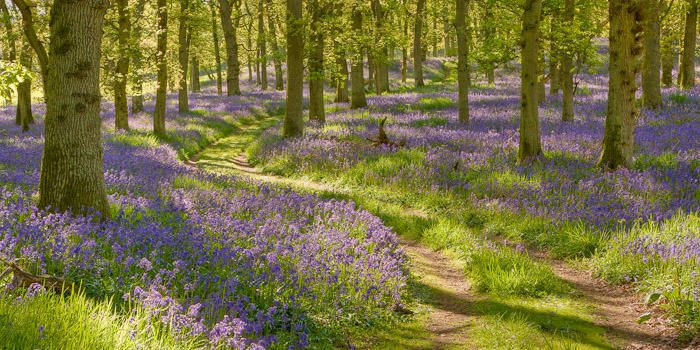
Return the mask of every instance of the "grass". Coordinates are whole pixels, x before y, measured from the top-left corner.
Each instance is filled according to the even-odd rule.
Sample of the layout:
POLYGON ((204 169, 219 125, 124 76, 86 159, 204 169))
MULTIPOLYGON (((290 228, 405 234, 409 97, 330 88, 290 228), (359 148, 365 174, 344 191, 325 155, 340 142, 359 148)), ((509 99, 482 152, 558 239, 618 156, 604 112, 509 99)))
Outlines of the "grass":
POLYGON ((26 291, 17 296, 9 295, 0 295, 0 343, 3 349, 41 349, 45 350, 56 349, 96 350, 109 349, 190 349, 199 348, 205 345, 204 341, 192 339, 185 341, 172 336, 168 330, 158 326, 159 322, 151 322, 147 313, 137 308, 118 312, 111 299, 97 300, 86 297, 82 291, 76 291, 67 296, 54 294, 50 292, 28 296, 26 291))

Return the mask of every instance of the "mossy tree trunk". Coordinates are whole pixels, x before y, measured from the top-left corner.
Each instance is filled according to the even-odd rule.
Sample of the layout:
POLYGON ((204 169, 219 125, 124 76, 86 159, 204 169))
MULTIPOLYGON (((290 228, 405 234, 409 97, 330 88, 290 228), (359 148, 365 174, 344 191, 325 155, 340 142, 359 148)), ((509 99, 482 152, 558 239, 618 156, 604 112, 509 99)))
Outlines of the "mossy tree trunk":
POLYGON ((470 81, 468 28, 466 22, 468 15, 469 0, 456 0, 456 22, 455 20, 457 35, 458 57, 458 118, 461 123, 469 123, 469 89, 470 81))
MULTIPOLYGON (((32 81, 30 78, 17 85, 17 106, 16 117, 22 127, 23 132, 29 131, 29 125, 34 123, 34 120, 31 108, 32 104, 32 93, 31 89, 32 81)), ((19 62, 26 68, 30 70, 32 69, 32 48, 25 42, 20 53, 19 62)))
POLYGON ((522 59, 521 66, 521 106, 520 137, 518 157, 518 162, 522 162, 526 159, 533 157, 538 157, 542 155, 538 109, 538 91, 537 87, 538 55, 538 40, 539 26, 542 4, 542 0, 525 0, 524 9, 522 20, 521 55, 522 59))
POLYGON ((665 87, 673 87, 673 73, 672 73, 674 66, 674 41, 671 37, 665 36, 662 40, 661 48, 662 62, 662 82, 665 87))
POLYGON ((362 38, 362 12, 356 9, 352 14, 352 26, 354 38, 354 48, 351 60, 352 64, 351 69, 351 108, 354 109, 367 107, 364 85, 363 49, 362 38))
POLYGON ((191 83, 191 91, 196 93, 201 92, 200 69, 199 59, 196 48, 192 54, 190 71, 191 83))
POLYGON ((114 83, 115 124, 116 130, 129 130, 129 114, 127 96, 127 82, 130 56, 129 43, 128 44, 131 30, 131 21, 128 8, 128 0, 116 0, 118 15, 118 29, 117 34, 118 54, 118 58, 114 83))
POLYGON ((134 114, 142 113, 144 110, 143 99, 143 75, 141 71, 143 63, 143 54, 140 47, 141 43, 143 27, 143 16, 146 0, 138 0, 134 13, 134 24, 131 37, 131 51, 132 68, 131 83, 133 92, 132 97, 131 113, 134 114))
POLYGON ((684 37, 681 67, 679 67, 679 83, 682 89, 691 89, 694 87, 695 71, 695 55, 697 32, 697 0, 686 0, 686 19, 684 37))
POLYGON ((662 0, 648 0, 648 17, 646 23, 644 35, 644 51, 642 67, 642 98, 643 106, 650 109, 656 109, 662 105, 661 92, 661 79, 660 75, 661 65, 660 58, 661 54, 660 43, 660 37, 662 5, 662 0))
POLYGON ((320 4, 318 0, 312 0, 309 8, 311 9, 310 40, 311 48, 308 62, 309 70, 309 119, 317 122, 324 123, 325 119, 324 99, 323 92, 325 79, 324 64, 324 58, 325 38, 322 20, 325 15, 323 5, 320 4))
POLYGON ((287 62, 288 69, 286 107, 283 134, 286 137, 293 137, 302 135, 304 126, 303 113, 303 85, 304 57, 303 53, 304 47, 304 27, 302 13, 302 0, 287 0, 287 13, 286 17, 287 27, 287 51, 288 55, 287 62))
POLYGON ((167 94, 168 68, 167 63, 167 24, 168 20, 167 5, 167 0, 157 0, 157 17, 158 23, 156 56, 157 78, 157 85, 154 118, 154 126, 153 130, 155 134, 162 137, 166 135, 165 122, 165 113, 167 94))
POLYGON ((180 10, 178 32, 178 61, 179 65, 178 98, 178 111, 182 113, 190 112, 189 111, 187 84, 188 75, 187 77, 189 55, 188 22, 189 0, 180 0, 180 10))
POLYGON ((636 88, 635 73, 635 62, 642 49, 637 37, 642 27, 638 21, 642 16, 642 12, 646 5, 643 0, 611 0, 609 4, 610 32, 610 61, 608 102, 602 153, 597 166, 604 169, 615 169, 619 167, 630 168, 633 164, 635 118, 638 113, 635 96, 636 88))
MULTIPOLYGON (((227 96, 241 95, 239 80, 240 69, 238 55, 238 45, 236 31, 238 20, 236 20, 236 27, 234 27, 234 23, 232 20, 232 4, 227 0, 219 0, 220 6, 220 12, 223 30, 227 56, 227 78, 227 96)), ((230 0, 237 4, 239 0, 230 0)))
POLYGON ((101 131, 99 78, 103 19, 109 4, 106 0, 56 0, 51 7, 49 24, 50 38, 48 61, 46 100, 45 139, 40 178, 38 207, 61 212, 71 209, 74 214, 85 214, 92 210, 101 213, 103 217, 110 217, 110 211, 104 177, 104 167, 101 131))
POLYGON ((418 0, 417 5, 414 29, 414 53, 413 57, 414 63, 414 72, 415 86, 417 87, 424 86, 422 66, 423 57, 422 44, 423 18, 423 12, 425 5, 425 0, 418 0))
POLYGON ((267 70, 267 42, 265 28, 263 5, 264 5, 263 0, 260 0, 259 4, 258 23, 258 42, 260 53, 260 72, 261 78, 260 82, 261 86, 261 90, 266 91, 268 87, 267 70))
MULTIPOLYGON (((564 45, 561 56, 561 81, 563 90, 562 107, 562 121, 572 121, 574 118, 574 108, 573 110, 574 100, 573 67, 573 60, 572 49, 573 43, 569 42, 571 38, 567 38, 567 42, 564 45)), ((563 26, 570 27, 574 25, 575 5, 575 0, 565 0, 565 6, 563 20, 563 26)))

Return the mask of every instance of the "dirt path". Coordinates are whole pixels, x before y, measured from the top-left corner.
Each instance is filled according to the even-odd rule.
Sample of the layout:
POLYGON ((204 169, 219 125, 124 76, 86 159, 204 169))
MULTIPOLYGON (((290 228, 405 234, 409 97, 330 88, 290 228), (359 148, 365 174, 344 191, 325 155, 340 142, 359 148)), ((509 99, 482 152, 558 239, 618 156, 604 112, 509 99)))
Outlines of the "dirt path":
MULTIPOLYGON (((530 256, 549 265, 558 276, 572 284, 581 294, 584 299, 596 307, 594 323, 609 330, 606 336, 615 347, 626 350, 670 350, 683 348, 676 342, 671 329, 656 315, 645 324, 639 324, 635 321, 643 313, 648 311, 632 291, 592 277, 589 271, 581 270, 572 267, 564 261, 550 258, 546 252, 531 249, 530 256)), ((398 236, 412 262, 411 270, 429 291, 431 298, 428 302, 431 308, 426 326, 431 333, 430 347, 419 346, 414 349, 474 349, 468 337, 470 329, 479 315, 473 311, 473 304, 480 298, 470 291, 470 285, 455 262, 443 254, 405 237, 398 236)), ((241 173, 262 181, 286 185, 309 190, 348 194, 346 191, 321 183, 265 174, 249 164, 245 153, 241 153, 227 161, 227 165, 241 173)), ((427 218, 427 213, 411 208, 405 208, 405 212, 411 215, 427 218)), ((269 119, 267 118, 249 125, 236 132, 241 133, 269 119)), ((187 164, 195 166, 202 152, 198 152, 187 164)), ((696 350, 700 347, 690 346, 686 350, 696 350)), ((215 146, 218 142, 207 147, 215 146)))

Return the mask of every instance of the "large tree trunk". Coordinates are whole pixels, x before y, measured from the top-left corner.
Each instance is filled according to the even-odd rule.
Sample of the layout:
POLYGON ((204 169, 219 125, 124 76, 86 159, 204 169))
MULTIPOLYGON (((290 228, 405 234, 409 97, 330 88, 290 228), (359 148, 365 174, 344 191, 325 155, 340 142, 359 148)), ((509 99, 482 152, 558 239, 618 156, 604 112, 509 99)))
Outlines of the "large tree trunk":
POLYGON ((260 10, 258 16, 258 43, 260 50, 260 62, 261 68, 260 72, 261 78, 261 88, 264 92, 268 88, 267 71, 267 56, 266 37, 264 25, 263 0, 260 0, 259 6, 260 10))
POLYGON ((142 18, 146 2, 146 0, 138 0, 136 8, 134 12, 134 27, 132 33, 131 57, 132 59, 132 80, 131 80, 133 92, 132 98, 131 113, 134 114, 142 113, 144 110, 143 99, 143 75, 141 71, 142 67, 143 54, 140 48, 143 28, 142 23, 142 18))
POLYGON ((154 117, 154 133, 159 136, 165 136, 166 132, 165 125, 165 113, 167 94, 168 68, 167 63, 167 15, 167 0, 157 0, 158 23, 156 56, 157 78, 157 82, 156 99, 154 117))
POLYGON ((222 83, 221 60, 219 39, 218 32, 218 27, 216 19, 217 15, 216 12, 216 8, 213 1, 211 2, 212 20, 212 35, 214 43, 214 50, 216 66, 217 92, 219 95, 223 93, 222 83))
POLYGON ((187 75, 189 54, 188 26, 188 20, 189 0, 180 0, 180 10, 178 34, 179 49, 178 50, 179 75, 178 104, 178 111, 181 113, 189 112, 187 82, 187 75))
POLYGON ((542 0, 526 0, 525 3, 522 21, 522 45, 521 54, 522 58, 521 69, 521 106, 520 137, 518 157, 518 163, 528 158, 542 155, 538 109, 537 73, 538 59, 538 43, 539 23, 542 5, 542 0))
MULTIPOLYGON (((284 90, 284 83, 282 69, 282 60, 280 50, 277 42, 276 31, 274 20, 274 12, 269 9, 268 26, 269 35, 271 46, 273 51, 273 55, 275 72, 275 84, 276 90, 280 91, 284 90)), ((271 8, 272 0, 267 0, 268 7, 271 8)))
POLYGON ((351 108, 353 109, 367 107, 364 85, 363 48, 361 40, 362 34, 362 12, 358 10, 354 10, 352 14, 352 26, 354 38, 354 51, 351 58, 352 65, 351 68, 351 108))
POLYGON ((423 11, 425 4, 425 0, 418 0, 415 20, 414 35, 414 72, 415 86, 417 87, 424 86, 422 67, 422 60, 423 55, 422 48, 422 43, 421 39, 422 33, 423 11))
POLYGON ((131 29, 131 21, 128 10, 128 0, 117 0, 118 20, 118 31, 117 35, 118 47, 118 53, 119 57, 117 63, 114 85, 115 121, 115 128, 118 130, 129 130, 129 114, 127 96, 127 77, 128 73, 130 52, 128 43, 131 29))
POLYGON ((644 53, 642 67, 642 96, 643 106, 650 109, 656 109, 662 105, 660 83, 660 39, 661 15, 662 11, 660 2, 664 0, 647 0, 649 7, 644 36, 644 53))
POLYGON ((288 70, 286 107, 283 134, 286 137, 293 137, 301 135, 304 127, 303 112, 303 85, 304 57, 303 53, 304 47, 304 25, 302 22, 302 0, 287 0, 287 13, 286 17, 287 27, 287 51, 288 55, 287 62, 288 70))
POLYGON ((469 123, 469 96, 470 74, 468 59, 469 55, 468 40, 468 29, 466 23, 467 12, 469 5, 468 0, 456 0, 456 21, 458 56, 458 118, 461 123, 469 123))
POLYGON ((680 86, 684 89, 690 89, 694 86, 695 70, 695 54, 697 30, 697 4, 696 0, 687 0, 686 5, 686 19, 682 57, 682 63, 679 72, 680 86))
MULTIPOLYGON (((561 81, 563 89, 562 108, 562 121, 572 121, 574 118, 573 100, 574 96, 573 73, 573 62, 571 50, 572 43, 568 42, 569 38, 565 44, 561 57, 561 81)), ((574 22, 575 0, 565 0, 564 23, 564 27, 572 27, 574 22)))
POLYGON ((636 41, 637 32, 640 28, 636 20, 642 10, 643 0, 611 0, 609 7, 610 29, 610 61, 608 101, 602 154, 597 166, 606 169, 615 169, 619 167, 631 167, 633 163, 635 117, 638 113, 635 96, 636 89, 635 72, 635 63, 637 56, 641 50, 641 46, 636 41))
POLYGON ((325 15, 322 11, 321 5, 317 1, 313 1, 310 7, 312 12, 311 17, 311 31, 310 36, 311 46, 311 50, 308 63, 309 67, 309 119, 321 123, 325 123, 325 115, 323 89, 324 87, 324 46, 325 38, 321 21, 325 15))
POLYGON ((376 68, 375 81, 377 89, 377 93, 381 95, 383 92, 388 92, 390 88, 389 83, 388 51, 386 46, 381 39, 384 34, 383 30, 384 14, 379 0, 372 0, 372 6, 376 21, 377 35, 376 40, 381 46, 376 49, 378 54, 375 61, 376 68))
POLYGON ((671 37, 665 36, 662 40, 662 82, 665 87, 673 87, 673 73, 672 73, 674 66, 674 41, 671 37))
POLYGON ((55 0, 50 12, 50 40, 47 79, 45 138, 40 178, 38 207, 61 212, 71 209, 74 214, 85 214, 93 210, 100 213, 104 218, 111 216, 104 177, 104 167, 101 131, 99 78, 103 19, 109 3, 103 0, 85 0, 81 1, 55 0))
MULTIPOLYGON (((219 0, 222 25, 224 31, 224 35, 227 57, 227 96, 241 95, 241 92, 239 82, 239 73, 240 69, 238 57, 238 46, 235 28, 231 18, 231 3, 227 0, 219 0)), ((235 2, 239 0, 231 0, 235 2)))

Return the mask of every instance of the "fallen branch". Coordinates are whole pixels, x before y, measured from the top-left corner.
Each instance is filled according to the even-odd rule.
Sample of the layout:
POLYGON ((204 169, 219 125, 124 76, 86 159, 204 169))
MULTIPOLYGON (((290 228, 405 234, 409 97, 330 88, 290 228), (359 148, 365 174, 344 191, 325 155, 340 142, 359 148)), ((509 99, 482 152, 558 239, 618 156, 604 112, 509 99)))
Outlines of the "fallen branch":
POLYGON ((387 117, 385 117, 380 121, 379 126, 378 137, 376 140, 369 138, 366 139, 373 142, 374 146, 385 145, 395 146, 400 147, 404 147, 406 143, 406 137, 404 136, 400 142, 396 143, 390 140, 387 136, 385 132, 384 127, 387 117))
POLYGON ((12 273, 13 277, 10 283, 5 285, 4 291, 5 295, 9 290, 10 286, 14 288, 28 288, 33 284, 38 284, 47 289, 52 289, 57 293, 62 293, 66 291, 70 292, 73 286, 73 282, 62 278, 44 275, 42 276, 29 273, 25 271, 13 262, 4 262, 9 266, 0 275, 0 281, 12 273))

